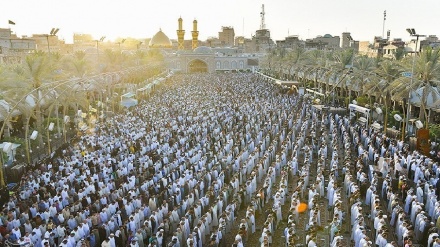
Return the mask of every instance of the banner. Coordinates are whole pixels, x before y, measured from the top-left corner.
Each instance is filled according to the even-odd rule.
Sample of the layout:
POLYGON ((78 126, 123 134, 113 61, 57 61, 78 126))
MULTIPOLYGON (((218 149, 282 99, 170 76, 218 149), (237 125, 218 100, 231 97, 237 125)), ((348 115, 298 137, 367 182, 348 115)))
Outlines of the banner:
POLYGON ((417 132, 417 150, 421 152, 421 153, 425 155, 429 155, 430 150, 429 137, 429 130, 427 129, 419 129, 417 132))

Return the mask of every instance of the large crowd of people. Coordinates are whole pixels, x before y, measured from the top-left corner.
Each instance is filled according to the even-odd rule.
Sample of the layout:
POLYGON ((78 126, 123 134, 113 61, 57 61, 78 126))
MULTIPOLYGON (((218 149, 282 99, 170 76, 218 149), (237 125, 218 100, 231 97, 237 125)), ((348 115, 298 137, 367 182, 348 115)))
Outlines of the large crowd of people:
POLYGON ((286 246, 375 246, 410 246, 414 243, 435 247, 440 246, 438 231, 440 204, 438 200, 440 167, 431 159, 415 151, 410 151, 403 142, 388 138, 380 132, 357 123, 343 116, 314 108, 310 102, 299 95, 287 93, 281 86, 249 73, 173 75, 147 99, 137 106, 105 119, 81 135, 77 142, 62 150, 62 154, 29 171, 21 180, 19 192, 6 203, 0 215, 0 231, 3 243, 35 246, 88 247, 156 247, 248 246, 249 237, 259 233, 259 246, 277 246, 273 237, 276 231, 283 231, 286 246), (328 234, 326 244, 317 236, 328 234), (262 217, 264 223, 257 226, 257 219, 262 217), (283 229, 279 228, 282 222, 288 225, 283 229), (328 207, 322 208, 323 200, 328 207))

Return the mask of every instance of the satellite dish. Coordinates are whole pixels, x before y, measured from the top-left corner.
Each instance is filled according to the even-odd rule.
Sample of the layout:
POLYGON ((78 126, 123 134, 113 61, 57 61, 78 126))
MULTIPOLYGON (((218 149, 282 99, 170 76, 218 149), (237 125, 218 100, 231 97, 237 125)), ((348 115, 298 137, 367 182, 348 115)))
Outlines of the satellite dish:
POLYGON ((80 117, 82 116, 82 110, 78 110, 77 112, 77 116, 80 117))
POLYGON ((55 123, 51 122, 48 127, 48 130, 51 131, 54 129, 54 124, 55 123))
POLYGON ((357 101, 355 100, 353 100, 352 103, 356 105, 357 105, 357 101))
POLYGON ((34 130, 36 131, 33 131, 30 137, 31 140, 35 140, 36 139, 38 135, 38 131, 34 130))
POLYGON ((375 110, 378 115, 379 113, 379 115, 383 113, 381 109, 382 108, 377 107, 375 110))
POLYGON ((419 129, 423 128, 423 123, 419 120, 418 119, 415 123, 416 128, 419 129))
POLYGON ((399 114, 395 114, 394 117, 395 120, 399 122, 403 121, 402 120, 402 118, 399 114))
POLYGON ((64 123, 68 123, 70 120, 70 116, 66 115, 65 117, 64 115, 64 123))

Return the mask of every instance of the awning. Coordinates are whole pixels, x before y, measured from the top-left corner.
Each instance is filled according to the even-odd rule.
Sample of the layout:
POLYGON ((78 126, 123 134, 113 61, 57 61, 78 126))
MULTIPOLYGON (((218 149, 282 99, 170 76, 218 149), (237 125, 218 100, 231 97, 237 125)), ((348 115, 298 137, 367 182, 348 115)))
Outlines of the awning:
POLYGON ((136 106, 138 104, 138 100, 131 98, 126 98, 128 99, 121 100, 120 104, 125 107, 130 108, 128 107, 136 106))
POLYGON ((120 97, 125 98, 131 98, 135 96, 136 96, 136 94, 131 92, 124 94, 120 97))
POLYGON ((371 123, 371 127, 377 130, 383 129, 382 128, 382 127, 379 123, 375 122, 372 124, 371 123))
POLYGON ((354 110, 362 113, 367 114, 370 112, 370 109, 363 107, 353 104, 349 104, 349 108, 350 110, 354 110))

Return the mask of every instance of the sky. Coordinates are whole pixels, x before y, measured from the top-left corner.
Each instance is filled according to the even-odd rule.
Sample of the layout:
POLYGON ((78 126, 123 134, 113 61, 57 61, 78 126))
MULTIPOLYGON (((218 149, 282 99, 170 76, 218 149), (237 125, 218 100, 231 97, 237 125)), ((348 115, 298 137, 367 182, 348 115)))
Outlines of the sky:
POLYGON ((119 38, 150 38, 160 29, 171 39, 176 39, 177 21, 179 17, 183 17, 183 26, 186 31, 185 39, 191 39, 192 21, 197 18, 200 40, 217 36, 222 26, 233 26, 236 36, 241 35, 250 38, 260 26, 261 5, 265 5, 265 13, 266 28, 271 31, 271 37, 275 40, 280 40, 289 35, 299 35, 301 40, 327 34, 340 37, 343 32, 350 32, 353 39, 361 41, 372 41, 374 36, 382 36, 383 26, 383 14, 386 9, 385 34, 387 30, 391 30, 391 38, 411 39, 405 28, 414 28, 418 34, 440 36, 440 18, 438 14, 440 7, 440 0, 301 0, 223 0, 219 1, 201 0, 98 0, 1 0, 0 28, 11 28, 13 32, 19 36, 35 34, 48 34, 52 28, 60 28, 58 36, 68 43, 72 43, 74 33, 92 34, 96 40, 105 35, 107 41, 119 38), (17 25, 8 25, 8 20, 12 20, 17 25))

